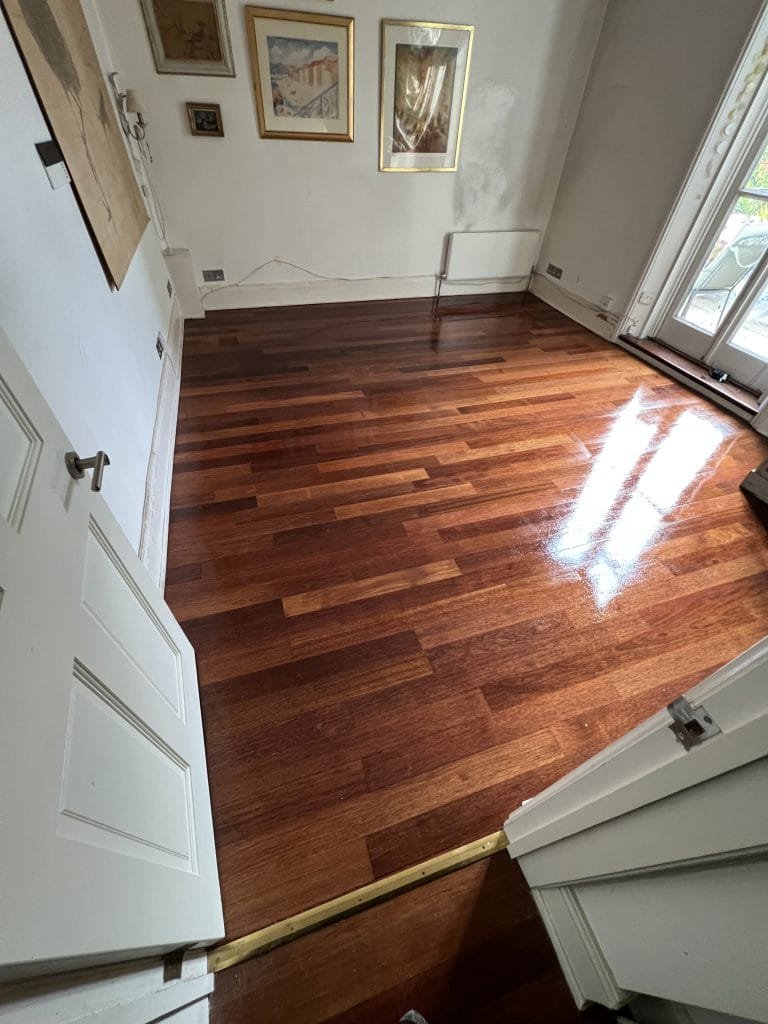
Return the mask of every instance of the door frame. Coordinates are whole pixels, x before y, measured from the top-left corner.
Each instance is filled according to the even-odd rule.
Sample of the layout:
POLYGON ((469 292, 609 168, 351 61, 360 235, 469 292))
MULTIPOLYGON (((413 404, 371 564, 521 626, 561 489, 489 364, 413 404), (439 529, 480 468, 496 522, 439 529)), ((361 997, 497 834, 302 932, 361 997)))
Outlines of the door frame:
POLYGON ((626 325, 630 333, 637 338, 653 337, 667 314, 685 277, 691 273, 700 249, 714 229, 726 194, 740 184, 741 167, 750 151, 768 132, 768 0, 763 0, 720 99, 627 307, 626 325))
MULTIPOLYGON (((691 751, 685 751, 669 728, 673 719, 665 708, 511 814, 504 827, 510 856, 519 860, 578 1006, 593 1002, 613 1008, 620 1007, 636 994, 623 990, 617 983, 580 904, 574 884, 606 877, 626 877, 649 871, 662 860, 679 864, 702 863, 696 830, 678 840, 673 854, 656 841, 617 859, 615 847, 611 852, 615 862, 607 868, 600 828, 651 805, 662 806, 667 799, 768 756, 768 694, 763 683, 768 669, 768 636, 685 694, 693 707, 704 707, 722 732, 691 751), (573 854, 573 837, 580 837, 576 845, 588 851, 587 858, 573 854)), ((735 848, 730 830, 723 829, 713 845, 710 841, 705 860, 734 859, 768 846, 758 827, 735 848)))

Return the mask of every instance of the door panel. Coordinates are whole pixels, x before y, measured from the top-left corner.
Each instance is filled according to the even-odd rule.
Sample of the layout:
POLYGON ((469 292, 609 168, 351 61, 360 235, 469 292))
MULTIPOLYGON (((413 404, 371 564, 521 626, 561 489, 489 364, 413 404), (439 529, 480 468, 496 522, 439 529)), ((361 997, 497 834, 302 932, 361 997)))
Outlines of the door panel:
MULTIPOLYGON (((702 682, 685 696, 699 718, 718 729, 707 738, 690 724, 686 735, 694 744, 686 750, 671 729, 673 718, 666 708, 512 814, 505 826, 511 855, 518 857, 559 955, 576 1000, 582 1005, 589 999, 617 1008, 633 993, 659 996, 768 1024, 768 990, 764 976, 768 866, 768 806, 765 799, 768 771, 768 638, 702 682)), ((678 721, 690 721, 678 706, 678 721)))
POLYGON ((63 463, 70 444, 4 336, 0 335, 0 847, 3 856, 0 874, 0 976, 54 968, 57 962, 84 963, 214 940, 223 932, 194 652, 100 495, 90 491, 90 474, 75 482, 63 463))

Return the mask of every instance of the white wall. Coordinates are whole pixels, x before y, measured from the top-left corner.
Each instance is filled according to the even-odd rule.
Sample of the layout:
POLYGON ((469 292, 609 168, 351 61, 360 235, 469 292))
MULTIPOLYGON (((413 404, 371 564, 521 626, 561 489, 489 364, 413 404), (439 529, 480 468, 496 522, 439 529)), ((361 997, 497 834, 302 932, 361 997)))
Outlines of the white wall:
MULTIPOLYGON (((166 213, 170 244, 191 249, 197 269, 223 267, 228 281, 237 281, 260 263, 278 256, 326 276, 370 279, 356 284, 314 282, 288 268, 270 268, 257 275, 261 286, 215 294, 217 304, 234 306, 353 297, 362 298, 431 293, 446 232, 469 229, 545 228, 605 9, 605 0, 423 0, 417 8, 400 0, 338 0, 333 12, 356 17, 356 132, 354 144, 263 139, 259 138, 241 2, 227 0, 237 78, 156 75, 138 2, 98 0, 102 21, 125 86, 138 90, 146 102, 155 181, 166 213), (456 174, 386 174, 378 171, 378 96, 380 19, 384 17, 475 23, 476 31, 460 168, 456 174), (221 102, 225 139, 199 138, 189 135, 184 104, 188 100, 221 102), (298 282, 299 287, 265 288, 263 282, 298 282)), ((331 9, 325 0, 287 0, 279 6, 326 13, 331 9)))
POLYGON ((0 148, 0 322, 77 450, 86 457, 103 448, 113 460, 105 475, 103 494, 133 545, 137 547, 161 367, 155 348, 156 332, 168 333, 170 301, 164 287, 168 276, 152 226, 147 229, 120 292, 111 292, 70 186, 52 191, 34 146, 51 137, 4 19, 0 18, 0 108, 3 112, 5 142, 0 148))
MULTIPOLYGON (((542 272, 550 261, 565 269, 560 285, 595 304, 606 295, 613 297, 612 311, 623 313, 701 139, 759 6, 756 0, 611 0, 538 264, 542 272)), ((539 278, 536 291, 602 334, 610 333, 605 324, 567 300, 539 278)))

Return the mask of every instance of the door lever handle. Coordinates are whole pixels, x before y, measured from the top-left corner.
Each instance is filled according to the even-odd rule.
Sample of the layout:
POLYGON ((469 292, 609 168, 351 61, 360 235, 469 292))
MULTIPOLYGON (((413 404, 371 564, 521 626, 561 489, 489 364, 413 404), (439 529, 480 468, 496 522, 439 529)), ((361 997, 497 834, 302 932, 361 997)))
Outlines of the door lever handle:
POLYGON ((73 450, 65 454, 65 463, 70 476, 74 479, 82 479, 87 469, 93 469, 91 484, 91 490, 98 493, 101 489, 103 474, 106 466, 110 465, 109 457, 104 451, 100 451, 94 456, 83 460, 73 450))

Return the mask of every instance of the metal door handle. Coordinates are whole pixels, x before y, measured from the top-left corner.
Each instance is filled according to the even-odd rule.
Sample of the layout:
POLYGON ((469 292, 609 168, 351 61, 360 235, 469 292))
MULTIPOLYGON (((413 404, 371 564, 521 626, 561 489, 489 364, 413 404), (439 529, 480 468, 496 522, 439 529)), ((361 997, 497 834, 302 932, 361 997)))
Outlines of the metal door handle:
POLYGON ((86 469, 93 469, 91 484, 91 490, 98 493, 101 489, 104 468, 110 464, 109 456, 103 451, 99 451, 95 456, 85 459, 81 459, 76 452, 72 451, 65 454, 65 463, 71 477, 75 479, 82 479, 86 469))

